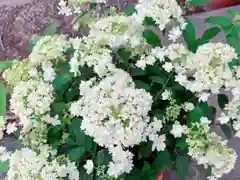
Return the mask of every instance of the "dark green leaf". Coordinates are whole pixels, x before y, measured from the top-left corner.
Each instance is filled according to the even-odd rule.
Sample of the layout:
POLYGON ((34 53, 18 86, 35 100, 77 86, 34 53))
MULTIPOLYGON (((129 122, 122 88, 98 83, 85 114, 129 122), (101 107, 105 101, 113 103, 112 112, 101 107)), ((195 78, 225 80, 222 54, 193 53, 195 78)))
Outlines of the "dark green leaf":
POLYGON ((143 35, 146 40, 148 44, 152 45, 153 47, 160 46, 161 46, 161 42, 158 36, 151 30, 144 30, 143 35))
POLYGON ((108 150, 107 149, 103 149, 99 151, 96 156, 94 161, 96 165, 97 164, 99 166, 104 165, 108 165, 112 158, 111 159, 111 155, 110 155, 108 150))
POLYGON ((70 151, 68 155, 68 156, 71 161, 75 161, 80 159, 84 154, 85 150, 84 147, 79 147, 77 148, 76 148, 70 151))
POLYGON ((176 171, 178 179, 179 180, 185 180, 186 175, 188 174, 189 164, 190 157, 187 155, 183 156, 178 156, 176 159, 176 171))
POLYGON ((124 49, 120 49, 118 52, 118 54, 121 58, 123 61, 123 62, 126 66, 127 67, 131 66, 130 65, 129 58, 130 60, 131 52, 129 52, 124 49))
POLYGON ((131 71, 131 76, 133 77, 138 76, 142 76, 146 75, 146 72, 143 70, 139 68, 132 68, 131 71))
POLYGON ((9 61, 0 61, 0 71, 13 67, 12 66, 13 61, 11 60, 7 60, 9 61))
POLYGON ((27 46, 27 50, 30 54, 31 53, 34 47, 37 43, 42 37, 40 36, 35 36, 37 37, 33 37, 31 43, 27 46))
POLYGON ((153 165, 153 167, 155 175, 160 172, 161 169, 166 168, 170 169, 172 165, 171 155, 170 154, 166 148, 164 151, 162 151, 158 152, 157 157, 154 162, 153 165))
POLYGON ((93 174, 91 173, 92 174, 87 174, 86 169, 82 167, 79 172, 80 177, 79 178, 79 179, 84 180, 93 180, 93 174))
POLYGON ((150 163, 144 162, 144 165, 142 169, 142 179, 146 180, 149 179, 149 178, 152 174, 152 170, 150 165, 148 164, 150 163))
POLYGON ((3 83, 0 83, 0 116, 1 116, 5 117, 6 115, 6 91, 5 87, 3 83))
POLYGON ((51 106, 51 112, 53 116, 60 114, 62 112, 67 108, 66 103, 62 102, 55 102, 57 103, 53 103, 51 106))
POLYGON ((152 82, 157 83, 163 85, 164 85, 164 81, 165 82, 163 77, 159 76, 152 76, 149 78, 152 82))
POLYGON ((128 175, 127 173, 127 175, 125 179, 126 180, 141 180, 141 170, 138 169, 134 167, 128 175))
POLYGON ((218 97, 218 103, 220 108, 223 109, 224 109, 225 105, 228 104, 229 101, 227 96, 224 94, 219 94, 218 97))
POLYGON ((212 106, 211 105, 208 109, 208 112, 206 116, 208 117, 208 119, 212 121, 211 124, 212 125, 216 124, 215 123, 216 112, 216 108, 212 106))
POLYGON ((187 145, 186 140, 185 138, 180 138, 182 139, 177 139, 176 146, 177 147, 182 148, 180 149, 184 149, 188 147, 188 143, 187 145))
POLYGON ((200 118, 204 116, 205 114, 201 108, 200 107, 196 107, 196 108, 189 112, 188 115, 188 126, 190 126, 191 128, 192 123, 200 122, 200 118))
POLYGON ((123 12, 126 14, 124 15, 130 16, 136 12, 135 6, 128 6, 128 7, 123 10, 123 12))
POLYGON ((236 60, 232 60, 232 61, 228 63, 229 68, 230 68, 232 71, 234 67, 240 66, 240 62, 239 59, 234 59, 236 60))
POLYGON ((228 125, 224 124, 220 126, 222 127, 221 128, 227 138, 230 139, 232 136, 232 130, 228 125))
POLYGON ((152 143, 150 142, 146 143, 142 143, 140 146, 138 153, 138 157, 139 159, 144 158, 145 158, 149 157, 152 153, 152 143))
POLYGON ((56 34, 57 32, 57 28, 55 24, 52 24, 48 26, 42 33, 43 36, 52 36, 56 34))
POLYGON ((158 26, 154 20, 150 17, 145 17, 143 24, 149 26, 151 26, 158 27, 158 26))
POLYGON ((143 89, 147 91, 150 91, 151 87, 146 83, 140 80, 135 80, 134 83, 135 81, 136 88, 141 89, 143 89))
POLYGON ((240 42, 238 38, 239 37, 231 37, 227 36, 227 42, 230 46, 234 48, 237 54, 238 53, 239 55, 240 51, 240 42))
POLYGON ((0 161, 0 172, 2 173, 6 173, 9 169, 9 161, 0 161))
POLYGON ((187 1, 190 7, 201 6, 209 2, 209 0, 189 0, 187 1))

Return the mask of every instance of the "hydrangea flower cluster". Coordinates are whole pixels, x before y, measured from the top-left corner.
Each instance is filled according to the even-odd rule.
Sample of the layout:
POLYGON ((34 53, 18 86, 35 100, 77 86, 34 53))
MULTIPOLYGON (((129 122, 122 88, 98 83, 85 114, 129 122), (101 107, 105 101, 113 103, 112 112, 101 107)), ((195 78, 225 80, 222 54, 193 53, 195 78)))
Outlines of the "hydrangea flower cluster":
MULTIPOLYGON (((23 148, 10 153, 4 147, 0 147, 0 165, 8 166, 7 179, 29 180, 36 179, 43 180, 48 179, 75 180, 82 179, 127 180, 155 179, 163 167, 177 171, 180 179, 187 176, 189 157, 206 167, 211 167, 212 173, 207 179, 216 180, 233 169, 236 159, 236 154, 233 149, 227 147, 227 142, 209 130, 216 110, 206 102, 210 94, 217 94, 220 107, 225 111, 218 120, 221 125, 232 127, 236 136, 240 136, 239 99, 240 101, 239 84, 240 71, 238 66, 230 67, 237 55, 233 47, 222 43, 207 43, 210 39, 199 40, 195 51, 192 46, 175 43, 164 47, 158 37, 149 25, 164 31, 169 25, 174 28, 168 32, 169 39, 175 42, 184 32, 188 36, 183 30, 189 27, 182 16, 183 12, 175 0, 139 0, 132 12, 109 14, 89 24, 89 34, 82 37, 69 37, 62 35, 52 35, 41 37, 35 42, 28 58, 21 61, 13 61, 10 67, 3 72, 3 77, 9 89, 11 111, 18 116, 19 122, 4 122, 6 109, 2 108, 2 94, 0 94, 0 139, 5 133, 18 136, 23 148), (230 101, 218 91, 222 89, 232 91, 233 97, 230 101), (187 167, 179 166, 183 160, 187 167)), ((68 15, 82 12, 82 6, 93 4, 88 0, 60 0, 61 12, 68 15)), ((4 85, 0 86, 0 91, 4 92, 4 85)))
POLYGON ((25 180, 39 179, 43 180, 50 179, 55 180, 62 179, 67 177, 71 180, 78 180, 79 178, 79 173, 77 169, 76 168, 75 163, 70 162, 65 158, 60 160, 59 158, 54 159, 54 160, 49 162, 48 158, 51 157, 51 158, 55 155, 54 151, 45 146, 41 146, 41 150, 39 153, 27 148, 23 148, 20 150, 16 150, 14 153, 10 154, 5 150, 2 154, 2 156, 5 156, 9 161, 10 168, 7 174, 7 176, 6 180, 17 179, 27 179, 25 180))
POLYGON ((227 141, 224 140, 213 132, 209 132, 209 128, 208 125, 204 124, 195 123, 192 128, 185 128, 185 132, 187 137, 186 142, 187 142, 189 146, 189 150, 188 154, 195 159, 200 164, 205 166, 205 168, 210 167, 212 171, 212 176, 208 177, 209 180, 214 180, 219 178, 224 174, 229 173, 233 168, 235 164, 237 157, 237 156, 236 152, 231 149, 227 147, 227 141))

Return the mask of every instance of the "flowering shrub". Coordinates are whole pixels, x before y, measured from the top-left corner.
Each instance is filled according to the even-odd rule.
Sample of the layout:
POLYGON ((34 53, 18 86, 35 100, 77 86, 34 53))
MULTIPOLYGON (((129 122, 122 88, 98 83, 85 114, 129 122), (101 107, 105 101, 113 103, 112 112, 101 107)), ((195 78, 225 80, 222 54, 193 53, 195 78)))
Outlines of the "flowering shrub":
MULTIPOLYGON (((239 47, 233 31, 235 27, 233 23, 234 19, 225 18, 225 25, 220 17, 210 17, 206 22, 221 26, 208 29, 200 39, 196 39, 194 29, 191 23, 184 20, 181 9, 175 0, 158 1, 154 0, 139 0, 136 6, 125 13, 119 13, 105 17, 90 23, 88 36, 72 38, 62 35, 54 35, 42 37, 32 43, 29 57, 20 61, 2 62, 0 67, 4 70, 2 75, 10 95, 10 110, 20 118, 17 122, 4 121, 6 113, 6 90, 1 83, 0 130, 0 137, 3 138, 4 134, 15 134, 20 140, 24 147, 11 153, 4 147, 0 148, 1 171, 7 172, 6 179, 29 180, 37 179, 42 180, 53 179, 86 180, 94 179, 115 180, 153 180, 164 169, 171 169, 176 171, 179 180, 183 180, 187 174, 190 158, 211 171, 207 179, 214 180, 220 178, 223 174, 228 173, 233 169, 237 156, 235 151, 227 146, 227 142, 210 130, 210 126, 214 124, 216 109, 207 103, 208 97, 212 94, 217 94, 220 107, 225 111, 217 120, 228 137, 234 134, 240 138, 240 114, 239 109, 240 91, 239 86, 240 70, 238 64, 238 55, 239 47), (160 39, 149 26, 162 30, 169 26, 173 27, 168 34, 169 40, 174 42, 183 35, 188 46, 178 43, 163 45, 160 39), (209 42, 222 28, 226 34, 229 44, 209 42), (233 97, 230 101, 225 95, 220 93, 220 89, 232 91, 233 97)), ((89 1, 68 1, 69 5, 74 9, 79 4, 89 1)), ((61 4, 68 8, 66 2, 61 1, 61 4)))

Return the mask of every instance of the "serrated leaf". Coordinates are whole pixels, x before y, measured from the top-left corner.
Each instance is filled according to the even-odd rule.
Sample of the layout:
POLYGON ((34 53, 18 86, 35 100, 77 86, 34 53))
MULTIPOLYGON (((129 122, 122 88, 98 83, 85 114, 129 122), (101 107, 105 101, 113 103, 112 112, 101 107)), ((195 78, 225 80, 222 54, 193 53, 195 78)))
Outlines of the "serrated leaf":
POLYGON ((9 168, 9 161, 0 161, 0 171, 1 173, 5 173, 8 172, 9 168))
POLYGON ((179 180, 185 180, 185 176, 186 177, 188 173, 189 165, 190 157, 187 155, 183 156, 178 156, 176 159, 176 171, 178 179, 179 180))
POLYGON ((9 61, 0 61, 0 71, 13 67, 12 66, 13 61, 11 60, 7 60, 9 61))
POLYGON ((97 154, 94 161, 98 166, 107 165, 108 165, 112 158, 107 149, 103 149, 98 152, 97 153, 97 154))
POLYGON ((149 92, 151 88, 148 84, 140 80, 136 80, 134 81, 135 83, 136 88, 141 89, 143 89, 149 92))
POLYGON ((73 77, 72 73, 68 72, 62 72, 64 73, 59 73, 55 79, 52 84, 53 84, 53 86, 56 91, 61 90, 61 88, 67 84, 73 77))
POLYGON ((170 169, 172 165, 171 155, 170 154, 166 148, 164 151, 162 151, 158 152, 157 157, 154 162, 153 165, 153 167, 155 175, 160 172, 161 169, 166 168, 170 169))
POLYGON ((143 36, 146 40, 148 44, 152 45, 153 47, 160 46, 161 46, 161 42, 158 36, 151 30, 147 29, 148 30, 144 30, 143 35, 143 36))
POLYGON ((228 104, 229 101, 227 96, 224 94, 219 94, 218 97, 218 103, 220 108, 223 109, 224 109, 225 105, 228 104))
POLYGON ((222 126, 221 124, 221 129, 226 137, 229 139, 232 137, 232 130, 227 124, 223 124, 222 126))
POLYGON ((69 152, 68 156, 71 161, 75 161, 78 160, 84 155, 85 151, 84 147, 80 147, 73 149, 69 152))
POLYGON ((0 116, 6 117, 6 91, 5 87, 3 83, 0 83, 0 116))
POLYGON ((209 2, 209 0, 188 0, 187 2, 190 7, 202 6, 203 5, 209 2))
POLYGON ((43 33, 42 31, 42 36, 52 36, 56 34, 57 33, 57 29, 56 24, 52 24, 48 25, 46 29, 44 29, 43 33))
POLYGON ((123 10, 123 11, 125 15, 130 16, 136 12, 135 6, 128 6, 128 7, 123 10))

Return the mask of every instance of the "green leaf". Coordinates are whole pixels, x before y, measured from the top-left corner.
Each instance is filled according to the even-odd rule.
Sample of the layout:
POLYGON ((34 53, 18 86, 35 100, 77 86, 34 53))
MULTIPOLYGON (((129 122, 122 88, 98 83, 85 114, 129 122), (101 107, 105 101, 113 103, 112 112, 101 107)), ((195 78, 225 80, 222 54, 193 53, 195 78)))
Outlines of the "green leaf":
POLYGON ((159 76, 152 76, 148 78, 150 79, 150 80, 155 83, 159 84, 164 85, 165 82, 163 77, 159 76))
POLYGON ((0 116, 6 117, 6 91, 5 87, 3 83, 0 83, 0 116))
POLYGON ((240 42, 238 38, 239 37, 235 37, 227 36, 227 42, 230 46, 234 48, 237 54, 238 53, 239 55, 240 51, 240 42))
POLYGON ((7 60, 9 61, 0 61, 0 71, 13 67, 12 66, 13 61, 11 60, 7 60))
POLYGON ((196 108, 189 112, 188 115, 188 126, 191 127, 192 123, 200 122, 200 118, 204 116, 205 114, 201 108, 200 107, 196 107, 196 108))
POLYGON ((234 18, 235 18, 236 14, 237 15, 239 14, 233 9, 227 9, 226 13, 227 11, 227 15, 228 14, 234 18))
POLYGON ((57 32, 57 28, 55 24, 49 24, 51 25, 47 25, 49 26, 45 29, 44 30, 42 33, 42 36, 52 36, 56 34, 57 32))
POLYGON ((127 68, 131 65, 130 64, 129 60, 131 56, 131 52, 129 52, 124 49, 119 49, 121 50, 117 50, 119 51, 117 52, 119 56, 120 56, 123 61, 123 62, 127 68))
POLYGON ((228 30, 230 26, 230 28, 232 27, 232 23, 231 19, 228 18, 223 16, 216 16, 214 17, 210 17, 206 19, 205 18, 205 23, 218 25, 222 27, 223 29, 223 30, 227 31, 227 28, 228 30))
POLYGON ((196 34, 194 26, 191 21, 188 20, 187 23, 187 25, 184 31, 184 39, 187 43, 190 48, 191 46, 191 45, 195 44, 196 36, 196 34))
POLYGON ((27 50, 30 54, 31 53, 34 47, 37 43, 42 37, 43 36, 36 36, 34 38, 33 36, 31 43, 27 46, 27 50))
POLYGON ((226 124, 222 124, 224 125, 221 125, 221 129, 227 138, 230 139, 231 138, 233 133, 232 134, 232 129, 230 128, 231 127, 226 124))
POLYGON ((85 151, 84 147, 79 147, 77 148, 76 148, 70 151, 68 155, 69 159, 72 161, 74 161, 78 160, 84 155, 85 151))
POLYGON ((206 30, 201 38, 201 40, 203 43, 204 44, 208 42, 213 38, 220 32, 221 32, 221 29, 218 27, 213 27, 211 28, 210 28, 206 30))
POLYGON ((234 67, 240 66, 240 62, 239 59, 234 59, 236 60, 232 60, 232 61, 228 63, 229 68, 230 68, 232 71, 234 67))
POLYGON ((148 84, 140 80, 136 80, 134 81, 135 83, 136 88, 141 89, 143 89, 149 92, 151 88, 148 84))
POLYGON ((187 0, 188 4, 190 7, 201 6, 209 2, 209 0, 188 0, 188 2, 187 0))
POLYGON ((210 121, 211 119, 211 125, 214 125, 215 123, 216 112, 216 108, 212 106, 211 105, 208 109, 207 115, 205 116, 207 116, 210 121))
POLYGON ((56 91, 61 90, 63 87, 64 86, 71 81, 73 77, 72 73, 68 72, 61 72, 63 73, 59 73, 56 78, 53 82, 53 86, 56 91))
POLYGON ((149 26, 151 26, 158 27, 158 26, 154 20, 150 17, 145 17, 143 24, 149 26))
POLYGON ((166 168, 170 169, 172 165, 171 155, 170 154, 166 148, 164 151, 162 151, 158 152, 157 156, 153 164, 153 167, 155 175, 160 172, 161 169, 166 168))
POLYGON ((152 170, 150 164, 148 162, 144 162, 144 165, 142 169, 142 179, 146 180, 149 179, 149 178, 152 174, 152 170))
POLYGON ((124 14, 128 16, 129 16, 133 15, 136 11, 135 6, 129 6, 123 10, 124 14))
POLYGON ((141 170, 138 169, 134 167, 129 174, 127 174, 126 178, 123 180, 141 180, 141 170))
POLYGON ((143 35, 146 40, 148 44, 152 45, 153 47, 160 46, 161 46, 161 42, 159 38, 153 31, 148 29, 149 30, 144 30, 143 35))
POLYGON ((139 76, 143 76, 147 74, 146 71, 143 70, 139 68, 132 68, 131 71, 131 75, 132 77, 139 76))
POLYGON ((62 102, 55 102, 57 103, 53 103, 51 106, 51 115, 54 116, 60 114, 61 112, 65 112, 64 111, 67 107, 66 103, 62 102))
POLYGON ((140 147, 138 151, 138 159, 145 158, 149 157, 152 153, 152 143, 150 142, 146 143, 141 143, 140 147))
POLYGON ((228 97, 224 94, 219 94, 218 97, 218 103, 221 109, 224 109, 225 105, 229 103, 228 97))
POLYGON ((80 175, 79 179, 84 180, 93 180, 93 174, 91 173, 92 174, 87 174, 86 169, 82 167, 79 172, 79 177, 80 175))
POLYGON ((0 161, 0 171, 1 173, 5 173, 8 172, 9 168, 9 161, 0 161))
POLYGON ((94 160, 94 162, 99 166, 106 165, 110 164, 109 163, 112 159, 111 155, 110 155, 108 150, 107 149, 103 149, 99 151, 96 156, 94 160))
POLYGON ((186 140, 185 138, 180 138, 182 139, 177 139, 176 146, 177 147, 182 148, 180 149, 184 149, 188 147, 188 143, 187 145, 186 140))
POLYGON ((185 180, 185 178, 188 173, 188 172, 190 157, 187 155, 183 156, 178 156, 176 159, 176 171, 178 179, 179 180, 185 180))

